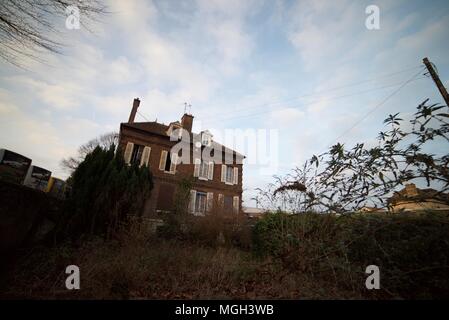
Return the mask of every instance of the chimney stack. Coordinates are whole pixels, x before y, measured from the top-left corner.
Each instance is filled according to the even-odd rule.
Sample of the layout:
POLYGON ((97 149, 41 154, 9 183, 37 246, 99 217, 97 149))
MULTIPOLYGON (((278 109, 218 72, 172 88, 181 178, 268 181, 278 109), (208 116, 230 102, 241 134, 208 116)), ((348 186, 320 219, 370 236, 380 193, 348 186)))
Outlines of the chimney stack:
POLYGON ((133 104, 131 112, 129 118, 128 123, 134 123, 135 118, 137 111, 137 110, 140 104, 140 102, 139 98, 135 98, 133 102, 133 104))
POLYGON ((193 131, 192 130, 193 122, 193 118, 195 118, 191 115, 186 113, 182 116, 181 120, 181 124, 183 128, 189 132, 193 131))
POLYGON ((406 195, 411 197, 418 196, 418 194, 419 194, 415 184, 413 183, 409 183, 411 184, 406 184, 405 187, 406 191, 406 195))

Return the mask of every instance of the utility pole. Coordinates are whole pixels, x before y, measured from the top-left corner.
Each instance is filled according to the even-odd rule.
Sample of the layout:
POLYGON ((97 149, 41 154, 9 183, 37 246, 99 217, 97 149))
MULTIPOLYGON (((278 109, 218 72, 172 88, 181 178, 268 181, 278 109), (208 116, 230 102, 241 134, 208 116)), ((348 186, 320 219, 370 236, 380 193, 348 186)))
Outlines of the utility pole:
POLYGON ((447 105, 449 108, 449 95, 446 89, 442 83, 438 75, 435 71, 432 64, 430 62, 426 56, 423 60, 423 62, 428 70, 431 76, 447 105))

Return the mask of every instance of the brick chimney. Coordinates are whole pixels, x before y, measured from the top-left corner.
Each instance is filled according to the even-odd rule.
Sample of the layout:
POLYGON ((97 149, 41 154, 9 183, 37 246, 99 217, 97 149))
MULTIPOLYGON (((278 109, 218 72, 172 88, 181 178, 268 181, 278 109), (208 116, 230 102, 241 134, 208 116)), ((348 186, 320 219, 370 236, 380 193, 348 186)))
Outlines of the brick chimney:
POLYGON ((181 126, 189 132, 193 131, 192 130, 193 122, 193 118, 195 118, 191 115, 186 113, 182 116, 181 121, 181 126))
POLYGON ((418 196, 418 191, 415 184, 411 183, 405 185, 406 195, 410 197, 418 196))
POLYGON ((139 98, 135 98, 133 102, 133 104, 131 112, 129 118, 128 123, 132 123, 134 122, 138 107, 139 107, 140 103, 140 102, 139 98))

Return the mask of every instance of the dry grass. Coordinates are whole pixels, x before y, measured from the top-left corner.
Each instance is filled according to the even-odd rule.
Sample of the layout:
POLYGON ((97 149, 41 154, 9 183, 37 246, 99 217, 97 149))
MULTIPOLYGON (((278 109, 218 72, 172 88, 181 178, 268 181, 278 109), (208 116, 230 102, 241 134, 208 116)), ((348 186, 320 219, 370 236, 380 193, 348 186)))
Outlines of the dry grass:
POLYGON ((36 247, 25 252, 0 279, 0 298, 63 299, 355 299, 440 298, 447 297, 449 287, 446 274, 448 266, 447 215, 429 213, 418 215, 403 214, 389 215, 352 215, 340 218, 311 214, 296 217, 279 214, 267 216, 256 225, 252 240, 250 230, 242 223, 215 216, 194 219, 188 222, 188 228, 182 231, 176 223, 169 233, 149 234, 146 224, 133 223, 109 241, 98 238, 81 239, 78 245, 61 244, 53 248, 36 247), (381 290, 365 290, 365 267, 376 263, 381 269, 381 290), (65 290, 65 267, 72 264, 79 266, 81 273, 81 290, 65 290), (224 241, 220 241, 220 234, 224 235, 224 241))
POLYGON ((90 239, 77 248, 63 245, 52 248, 35 248, 22 257, 14 267, 14 271, 5 276, 1 297, 6 298, 58 299, 252 299, 345 298, 356 297, 350 292, 342 292, 337 288, 331 286, 323 291, 323 284, 300 273, 282 273, 280 262, 268 258, 264 259, 255 258, 250 252, 229 245, 219 246, 204 245, 190 241, 168 240, 146 235, 145 231, 133 227, 130 231, 122 232, 116 240, 106 242, 99 239, 90 239), (65 267, 71 264, 79 266, 81 274, 81 290, 65 290, 65 267))

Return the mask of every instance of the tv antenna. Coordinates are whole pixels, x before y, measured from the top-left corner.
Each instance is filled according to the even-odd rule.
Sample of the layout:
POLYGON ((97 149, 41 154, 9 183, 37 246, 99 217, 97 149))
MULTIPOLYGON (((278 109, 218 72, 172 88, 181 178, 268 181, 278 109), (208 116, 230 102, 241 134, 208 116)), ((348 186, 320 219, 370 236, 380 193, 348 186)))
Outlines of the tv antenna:
POLYGON ((190 114, 191 110, 191 104, 188 104, 186 101, 184 104, 184 112, 185 114, 189 112, 190 114))

